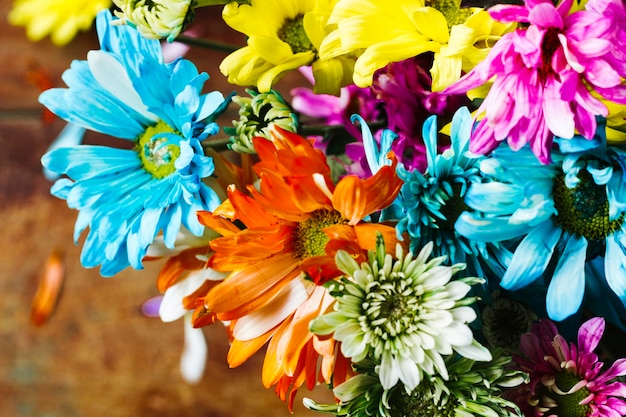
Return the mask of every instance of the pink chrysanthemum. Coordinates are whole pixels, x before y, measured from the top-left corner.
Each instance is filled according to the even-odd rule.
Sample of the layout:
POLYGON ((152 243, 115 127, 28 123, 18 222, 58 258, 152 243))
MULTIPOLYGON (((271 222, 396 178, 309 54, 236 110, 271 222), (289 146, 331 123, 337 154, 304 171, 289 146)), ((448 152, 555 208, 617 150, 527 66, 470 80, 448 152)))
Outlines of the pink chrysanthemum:
MULTIPOLYGON (((506 140, 511 148, 518 149, 528 142, 540 161, 548 164, 554 136, 571 139, 576 132, 589 139, 593 138, 596 127, 595 116, 607 116, 608 110, 602 102, 591 95, 592 90, 608 100, 626 104, 626 85, 621 81, 626 75, 625 52, 620 48, 624 44, 619 38, 619 12, 604 13, 604 4, 571 13, 573 0, 563 0, 556 6, 549 0, 526 0, 524 5, 498 5, 489 9, 491 17, 502 22, 520 22, 523 26, 505 35, 495 44, 487 58, 456 83, 446 89, 445 93, 462 93, 493 80, 490 91, 477 112, 478 124, 473 134, 470 150, 483 154, 494 149, 501 141, 506 140)), ((624 5, 613 1, 610 8, 619 8, 623 17, 624 5)))
MULTIPOLYGON (((519 404, 522 409, 531 410, 533 416, 585 417, 619 417, 626 414, 626 402, 623 398, 626 394, 626 383, 615 381, 616 377, 626 375, 626 359, 618 359, 607 370, 594 352, 604 332, 605 322, 602 317, 593 318, 582 324, 578 332, 578 345, 568 342, 558 333, 555 325, 552 321, 545 319, 534 325, 531 332, 522 336, 520 348, 524 356, 514 356, 514 360, 519 364, 521 370, 529 373, 530 383, 525 387, 527 404, 519 404)), ((522 400, 522 396, 517 396, 516 401, 522 400)))

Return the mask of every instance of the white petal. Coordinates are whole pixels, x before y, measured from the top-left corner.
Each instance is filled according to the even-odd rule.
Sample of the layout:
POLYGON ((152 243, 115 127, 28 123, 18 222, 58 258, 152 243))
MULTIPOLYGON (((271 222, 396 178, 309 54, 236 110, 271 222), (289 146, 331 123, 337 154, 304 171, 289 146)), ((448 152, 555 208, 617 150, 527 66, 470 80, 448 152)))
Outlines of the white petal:
POLYGON ((248 315, 238 319, 233 329, 233 336, 237 339, 243 341, 250 340, 262 335, 284 320, 298 308, 309 296, 309 292, 303 282, 299 279, 295 279, 283 289, 279 295, 267 306, 248 315))
POLYGON ((165 292, 159 309, 159 314, 163 322, 171 322, 176 320, 183 316, 187 311, 183 305, 183 298, 192 293, 204 283, 205 279, 203 270, 193 272, 185 279, 169 287, 165 292))
POLYGON ((122 64, 111 55, 103 51, 95 51, 93 50, 88 52, 87 59, 91 72, 100 84, 104 88, 117 98, 149 120, 158 121, 158 118, 147 109, 141 98, 134 88, 131 80, 122 64))
POLYGON ((185 317, 184 324, 184 328, 185 342, 180 361, 180 371, 183 378, 187 383, 193 384, 197 383, 201 380, 204 373, 207 357, 208 348, 203 330, 194 328, 192 324, 192 314, 188 313, 185 317))

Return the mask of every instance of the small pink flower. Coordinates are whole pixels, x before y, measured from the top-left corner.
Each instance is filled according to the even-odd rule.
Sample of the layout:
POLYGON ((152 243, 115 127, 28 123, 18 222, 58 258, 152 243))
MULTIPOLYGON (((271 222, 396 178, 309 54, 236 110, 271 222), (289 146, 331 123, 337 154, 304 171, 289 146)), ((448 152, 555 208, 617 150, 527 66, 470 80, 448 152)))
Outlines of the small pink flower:
MULTIPOLYGON (((616 377, 626 375, 626 359, 617 359, 607 370, 594 352, 604 332, 605 322, 603 318, 595 317, 582 324, 578 332, 577 344, 569 343, 558 333, 555 325, 552 321, 545 319, 534 325, 531 332, 522 336, 520 346, 523 356, 513 356, 521 370, 529 374, 530 382, 517 393, 525 393, 526 403, 519 403, 520 407, 527 410, 531 405, 535 416, 558 416, 619 417, 626 414, 626 383, 615 381, 616 377)), ((523 398, 518 395, 514 399, 519 402, 523 398)))
POLYGON ((626 75, 624 42, 619 38, 624 30, 620 28, 624 14, 624 4, 609 0, 591 0, 592 6, 570 14, 573 0, 564 0, 556 6, 549 0, 527 0, 525 5, 498 5, 488 9, 493 18, 502 22, 520 22, 525 26, 503 36, 492 49, 487 58, 457 82, 443 92, 450 94, 466 92, 493 79, 493 86, 477 112, 479 122, 472 136, 471 151, 482 154, 490 152, 502 141, 506 140, 512 149, 518 149, 528 143, 540 161, 548 164, 554 136, 569 139, 577 132, 589 140, 593 137, 596 129, 596 116, 606 117, 608 113, 606 106, 591 94, 591 90, 612 101, 626 105, 626 86, 621 82, 626 75))

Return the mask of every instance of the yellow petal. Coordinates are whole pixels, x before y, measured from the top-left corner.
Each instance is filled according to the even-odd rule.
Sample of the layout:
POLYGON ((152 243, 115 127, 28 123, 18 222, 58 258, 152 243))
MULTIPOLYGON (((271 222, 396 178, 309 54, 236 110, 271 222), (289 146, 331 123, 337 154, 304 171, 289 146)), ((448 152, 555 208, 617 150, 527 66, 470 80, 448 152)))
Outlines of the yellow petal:
POLYGON ((449 31, 446 19, 442 13, 431 7, 425 7, 417 9, 413 12, 412 19, 417 29, 427 37, 442 44, 447 43, 449 38, 449 31))

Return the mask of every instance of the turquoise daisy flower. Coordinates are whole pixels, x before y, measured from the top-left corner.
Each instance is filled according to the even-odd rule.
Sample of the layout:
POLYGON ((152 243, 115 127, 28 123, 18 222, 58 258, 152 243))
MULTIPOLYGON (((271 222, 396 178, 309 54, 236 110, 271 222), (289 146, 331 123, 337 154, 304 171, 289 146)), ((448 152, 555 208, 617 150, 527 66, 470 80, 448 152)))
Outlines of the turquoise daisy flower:
MULTIPOLYGON (((465 203, 474 211, 466 211, 457 219, 456 230, 468 239, 485 242, 507 242, 515 247, 500 284, 506 290, 516 291, 538 281, 547 285, 546 312, 551 319, 561 321, 575 314, 583 303, 586 289, 594 299, 598 300, 598 290, 610 288, 608 296, 619 298, 626 305, 626 184, 624 180, 626 164, 626 151, 616 147, 607 147, 603 120, 591 142, 579 136, 559 142, 560 152, 553 152, 553 163, 544 165, 535 160, 531 149, 525 147, 515 152, 500 146, 488 159, 481 161, 480 168, 485 182, 472 184, 465 197, 465 203), (598 258, 603 260, 603 269, 597 266, 598 258)), ((591 311, 608 308, 606 303, 585 303, 591 311)))
MULTIPOLYGON (((490 258, 496 259, 497 248, 465 238, 456 231, 455 224, 458 217, 467 207, 463 200, 470 184, 479 178, 479 162, 485 158, 469 153, 469 141, 473 123, 469 110, 463 106, 454 114, 451 126, 451 146, 443 152, 438 151, 438 132, 436 115, 429 117, 423 125, 423 138, 426 150, 427 167, 424 173, 399 166, 398 173, 404 184, 397 199, 383 214, 383 219, 398 219, 396 229, 400 239, 405 232, 410 238, 410 250, 415 253, 429 242, 434 242, 434 256, 446 256, 450 264, 464 263, 468 265, 467 275, 485 276, 483 260, 490 258)), ((490 266, 495 268, 497 264, 490 266)))
POLYGON ((136 29, 122 25, 115 25, 109 11, 103 11, 97 17, 97 28, 101 49, 88 52, 87 60, 75 61, 62 76, 68 87, 46 90, 39 101, 60 117, 78 126, 129 141, 129 146, 123 149, 104 146, 80 145, 54 149, 42 156, 42 163, 49 172, 65 175, 52 186, 52 194, 67 201, 69 207, 79 210, 74 233, 75 242, 86 228, 90 228, 81 255, 81 262, 86 268, 101 265, 101 275, 110 276, 129 266, 140 269, 148 247, 161 231, 167 247, 172 247, 182 226, 198 237, 205 232, 196 217, 197 210, 213 210, 220 202, 218 194, 201 180, 213 174, 213 159, 205 155, 200 142, 220 129, 213 120, 229 103, 219 91, 201 95, 201 90, 208 77, 207 73, 199 73, 192 62, 182 59, 164 64, 159 41, 143 39, 136 29))

